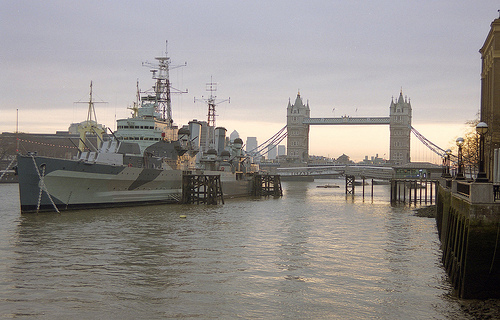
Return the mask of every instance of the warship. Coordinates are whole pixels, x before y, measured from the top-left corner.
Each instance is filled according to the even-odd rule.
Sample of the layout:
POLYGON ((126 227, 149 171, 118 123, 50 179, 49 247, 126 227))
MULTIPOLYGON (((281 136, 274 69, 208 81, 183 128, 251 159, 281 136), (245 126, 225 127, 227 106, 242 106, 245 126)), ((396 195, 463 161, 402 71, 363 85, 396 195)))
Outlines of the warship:
MULTIPOLYGON (((64 159, 39 156, 34 152, 17 155, 17 170, 19 186, 21 212, 58 211, 62 210, 125 206, 159 203, 177 203, 181 201, 183 175, 190 174, 216 175, 220 177, 222 192, 225 197, 247 196, 251 194, 253 173, 258 172, 258 166, 250 163, 242 148, 244 143, 238 138, 231 142, 226 137, 226 129, 222 127, 215 127, 215 123, 193 120, 180 128, 173 124, 171 110, 171 85, 169 77, 170 60, 166 51, 164 56, 156 57, 156 63, 145 63, 152 68, 153 77, 156 81, 152 89, 143 92, 137 91, 137 99, 131 108, 132 116, 117 120, 116 132, 97 124, 91 85, 87 120, 79 124, 78 129, 80 136, 78 146, 78 155, 72 159, 64 159), (97 136, 98 145, 94 146, 87 138, 91 134, 97 136)), ((214 110, 214 98, 208 99, 210 120, 210 110, 214 110)))

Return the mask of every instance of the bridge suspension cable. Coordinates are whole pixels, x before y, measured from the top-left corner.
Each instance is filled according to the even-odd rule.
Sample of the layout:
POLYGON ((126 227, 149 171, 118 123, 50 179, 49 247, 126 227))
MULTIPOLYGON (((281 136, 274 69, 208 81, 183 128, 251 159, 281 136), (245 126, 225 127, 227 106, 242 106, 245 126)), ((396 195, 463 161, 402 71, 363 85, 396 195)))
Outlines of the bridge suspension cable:
MULTIPOLYGON (((446 151, 440 147, 435 144, 425 137, 413 127, 411 125, 411 132, 426 146, 432 151, 442 158, 446 156, 447 156, 446 151)), ((456 156, 452 155, 451 156, 451 157, 456 158, 456 156)))
POLYGON ((247 152, 250 154, 254 154, 255 155, 257 154, 264 155, 274 148, 287 137, 287 131, 285 131, 285 130, 287 126, 286 125, 282 128, 275 134, 270 138, 263 143, 259 145, 255 148, 247 152), (270 149, 268 147, 272 145, 274 147, 270 149), (267 151, 263 152, 266 148, 267 148, 267 151))
MULTIPOLYGON (((267 148, 270 146, 273 145, 273 149, 287 137, 287 131, 284 130, 288 127, 286 125, 277 132, 277 133, 263 143, 259 145, 255 148, 247 152, 250 154, 259 154, 264 155, 268 153, 272 149, 267 148), (266 148, 268 150, 263 152, 266 148)), ((447 155, 445 150, 434 143, 421 134, 418 130, 411 126, 411 131, 416 137, 420 141, 428 148, 432 151, 439 156, 443 158, 447 155)), ((453 158, 457 157, 454 155, 449 155, 453 158)))

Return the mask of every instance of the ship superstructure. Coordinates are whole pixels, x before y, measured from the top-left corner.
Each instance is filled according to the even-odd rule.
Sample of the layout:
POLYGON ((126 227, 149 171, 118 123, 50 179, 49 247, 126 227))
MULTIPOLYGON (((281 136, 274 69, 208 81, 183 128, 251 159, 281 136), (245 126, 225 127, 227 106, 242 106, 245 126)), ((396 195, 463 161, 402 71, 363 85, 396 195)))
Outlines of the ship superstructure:
POLYGON ((155 79, 155 85, 149 90, 141 92, 137 83, 137 98, 132 107, 132 117, 117 120, 117 128, 115 135, 117 138, 125 141, 132 141, 138 143, 141 151, 144 152, 147 147, 161 140, 176 141, 178 138, 177 132, 178 128, 172 119, 171 100, 172 89, 177 93, 186 93, 187 90, 183 91, 172 88, 169 73, 170 69, 180 67, 185 65, 171 66, 171 61, 166 49, 164 56, 156 57, 157 63, 144 62, 143 65, 151 68, 152 78, 155 79))

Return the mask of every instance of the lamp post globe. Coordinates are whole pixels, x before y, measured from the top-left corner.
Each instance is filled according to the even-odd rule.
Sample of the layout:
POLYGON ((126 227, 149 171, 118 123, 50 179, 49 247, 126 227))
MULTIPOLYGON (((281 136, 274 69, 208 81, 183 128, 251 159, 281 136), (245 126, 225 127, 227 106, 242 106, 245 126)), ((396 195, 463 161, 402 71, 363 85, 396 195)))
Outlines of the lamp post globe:
POLYGON ((450 178, 451 177, 450 170, 450 159, 452 152, 450 149, 449 149, 445 150, 446 163, 445 166, 446 166, 445 170, 445 176, 446 178, 450 178))
POLYGON ((488 129, 488 125, 484 122, 479 122, 476 126, 476 130, 479 134, 483 134, 487 133, 488 129))

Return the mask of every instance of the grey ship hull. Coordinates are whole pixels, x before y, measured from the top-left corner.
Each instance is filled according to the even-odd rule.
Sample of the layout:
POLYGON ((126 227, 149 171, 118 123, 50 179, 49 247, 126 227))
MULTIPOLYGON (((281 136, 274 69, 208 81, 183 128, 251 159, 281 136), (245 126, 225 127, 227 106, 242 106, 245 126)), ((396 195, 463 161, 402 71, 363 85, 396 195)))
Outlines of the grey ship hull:
MULTIPOLYGON (((54 205, 60 210, 126 206, 157 203, 177 203, 181 199, 182 191, 182 170, 171 170, 151 169, 93 163, 81 161, 43 157, 18 155, 18 166, 21 212, 55 211, 54 205)), ((223 192, 225 196, 241 196, 250 195, 252 182, 247 180, 236 180, 234 174, 222 172, 213 172, 221 175, 223 192)))

